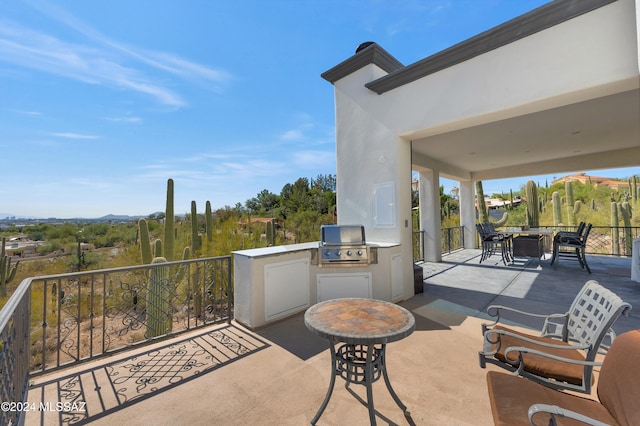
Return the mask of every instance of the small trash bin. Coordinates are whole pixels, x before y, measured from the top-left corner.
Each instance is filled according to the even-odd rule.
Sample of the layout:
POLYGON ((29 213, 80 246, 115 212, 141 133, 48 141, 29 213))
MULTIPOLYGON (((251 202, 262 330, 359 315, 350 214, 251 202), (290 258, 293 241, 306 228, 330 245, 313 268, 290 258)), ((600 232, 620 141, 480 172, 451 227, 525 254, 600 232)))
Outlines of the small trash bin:
POLYGON ((420 265, 414 264, 413 268, 414 270, 414 292, 415 294, 419 294, 424 292, 423 276, 423 269, 420 265))

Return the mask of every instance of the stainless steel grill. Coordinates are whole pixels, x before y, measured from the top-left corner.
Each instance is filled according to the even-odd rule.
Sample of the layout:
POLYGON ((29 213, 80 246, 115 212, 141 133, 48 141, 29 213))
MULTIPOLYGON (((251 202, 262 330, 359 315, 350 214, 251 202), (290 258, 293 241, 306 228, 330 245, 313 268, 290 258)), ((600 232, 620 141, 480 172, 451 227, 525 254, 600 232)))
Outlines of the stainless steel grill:
POLYGON ((318 252, 319 252, 319 265, 346 266, 359 266, 369 264, 369 250, 366 244, 364 226, 360 225, 323 225, 321 228, 321 235, 318 252))

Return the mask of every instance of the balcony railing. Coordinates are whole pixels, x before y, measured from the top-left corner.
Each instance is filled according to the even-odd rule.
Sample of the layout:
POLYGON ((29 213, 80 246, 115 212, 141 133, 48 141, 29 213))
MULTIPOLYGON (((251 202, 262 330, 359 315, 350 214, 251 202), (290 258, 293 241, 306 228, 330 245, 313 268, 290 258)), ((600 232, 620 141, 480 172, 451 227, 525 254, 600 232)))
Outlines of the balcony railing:
MULTIPOLYGON (((0 313, 0 370, 0 397, 2 402, 23 401, 30 376, 44 373, 214 323, 232 321, 233 292, 231 256, 225 256, 130 267, 28 278, 20 284, 0 313)), ((3 409, 0 413, 0 424, 16 424, 20 412, 3 409)))
MULTIPOLYGON (((632 241, 640 236, 640 227, 617 227, 593 226, 588 236, 585 252, 588 254, 603 255, 610 255, 624 257, 632 257, 632 241)), ((559 231, 577 231, 577 226, 545 226, 544 228, 553 230, 554 234, 559 231)))
MULTIPOLYGON (((615 227, 593 226, 587 241, 586 254, 609 255, 625 257, 631 257, 632 253, 632 241, 640 236, 640 227, 615 227)), ((441 228, 442 253, 449 253, 455 250, 464 248, 464 237, 463 226, 457 227, 441 228)), ((413 258, 414 262, 425 261, 424 235, 424 231, 413 231, 413 258)), ((545 226, 544 228, 550 229, 555 232, 562 231, 576 231, 578 226, 545 226)))
POLYGON ((444 228, 440 231, 442 232, 441 239, 442 249, 442 253, 447 253, 464 248, 464 228, 462 225, 457 227, 444 228))
MULTIPOLYGON (((442 253, 447 253, 464 248, 464 237, 463 226, 443 228, 441 230, 441 247, 442 253)), ((413 258, 414 262, 423 261, 425 260, 424 231, 413 231, 413 258)))

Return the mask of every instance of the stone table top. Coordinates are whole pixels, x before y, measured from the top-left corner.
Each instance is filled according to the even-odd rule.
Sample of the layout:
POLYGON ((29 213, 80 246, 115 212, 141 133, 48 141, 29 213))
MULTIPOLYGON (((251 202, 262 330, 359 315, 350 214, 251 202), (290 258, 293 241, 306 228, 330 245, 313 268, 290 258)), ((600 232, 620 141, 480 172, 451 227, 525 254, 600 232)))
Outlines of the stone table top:
POLYGON ((305 313, 304 318, 305 324, 310 331, 322 337, 351 344, 361 344, 366 345, 387 343, 399 340, 411 334, 415 328, 415 318, 408 310, 396 304, 380 300, 361 298, 342 298, 321 302, 309 308, 305 313))

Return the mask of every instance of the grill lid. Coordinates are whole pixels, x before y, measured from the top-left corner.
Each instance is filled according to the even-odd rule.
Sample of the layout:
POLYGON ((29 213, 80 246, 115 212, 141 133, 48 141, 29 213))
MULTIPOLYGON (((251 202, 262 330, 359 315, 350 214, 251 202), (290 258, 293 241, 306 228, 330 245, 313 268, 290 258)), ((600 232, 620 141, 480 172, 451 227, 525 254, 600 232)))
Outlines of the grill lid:
POLYGON ((321 225, 321 235, 320 244, 323 246, 366 245, 364 226, 360 225, 321 225))

